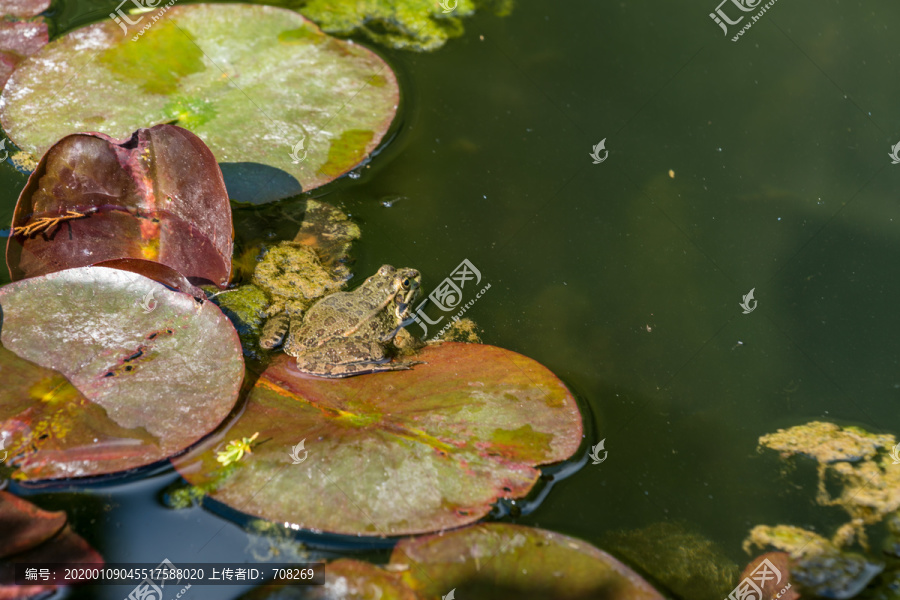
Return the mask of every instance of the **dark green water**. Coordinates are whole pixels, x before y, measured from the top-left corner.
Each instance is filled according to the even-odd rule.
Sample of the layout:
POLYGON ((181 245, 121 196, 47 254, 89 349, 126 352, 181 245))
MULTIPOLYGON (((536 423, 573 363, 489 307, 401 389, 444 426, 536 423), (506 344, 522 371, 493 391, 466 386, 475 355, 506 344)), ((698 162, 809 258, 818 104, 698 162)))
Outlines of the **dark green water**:
MULTIPOLYGON (((466 35, 431 54, 382 51, 403 80, 406 106, 398 136, 357 180, 346 178, 329 187, 325 199, 345 209, 362 227, 355 272, 368 274, 384 263, 419 267, 428 286, 438 282, 467 257, 493 286, 468 313, 483 330, 483 341, 520 352, 552 368, 592 407, 596 442, 605 437, 608 459, 558 483, 539 508, 516 522, 551 529, 598 544, 608 531, 675 519, 713 540, 741 567, 748 561, 739 544, 755 524, 789 523, 829 533, 846 518, 839 510, 816 507, 813 468, 785 471, 772 452, 757 453, 757 438, 776 429, 819 419, 864 426, 869 431, 900 434, 900 388, 896 266, 900 261, 900 169, 887 155, 900 138, 900 49, 896 36, 900 13, 897 3, 780 0, 735 44, 709 18, 716 1, 621 3, 592 0, 561 3, 520 2, 510 17, 478 16, 466 22, 466 35), (604 137, 609 157, 596 166, 587 154, 604 137), (752 287, 759 307, 745 316, 738 304, 752 287), (403 196, 388 209, 380 199, 403 196)), ((168 511, 158 494, 175 476, 170 473, 137 483, 37 495, 39 505, 69 509, 74 528, 112 561, 192 562, 253 560, 245 532, 205 510, 168 511)), ((63 1, 56 10, 57 34, 98 19, 115 9, 115 2, 63 1)), ((5 163, 0 166, 0 219, 8 223, 24 178, 5 163)), ((193 587, 190 598, 228 598, 240 590, 193 587)), ((121 598, 125 587, 78 591, 79 597, 121 598)))

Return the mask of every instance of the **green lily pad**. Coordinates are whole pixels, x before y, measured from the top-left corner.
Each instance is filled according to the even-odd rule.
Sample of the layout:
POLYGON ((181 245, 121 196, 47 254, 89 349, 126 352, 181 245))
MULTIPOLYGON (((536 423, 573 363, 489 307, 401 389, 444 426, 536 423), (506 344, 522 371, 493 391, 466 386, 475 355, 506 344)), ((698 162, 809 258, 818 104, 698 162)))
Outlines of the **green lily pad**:
POLYGON ((520 498, 531 490, 541 473, 535 466, 567 460, 579 447, 582 435, 581 415, 572 394, 548 369, 526 357, 497 347, 471 344, 447 343, 425 347, 415 358, 425 362, 409 370, 366 375, 341 380, 325 379, 300 374, 293 358, 281 354, 259 378, 239 419, 215 446, 200 447, 174 462, 187 481, 210 491, 210 497, 245 513, 305 529, 365 536, 394 536, 441 530, 471 523, 486 515, 497 498, 520 498), (250 438, 260 433, 251 453, 223 470, 215 457, 229 439, 250 438), (293 465, 292 448, 304 440, 308 459, 293 465))
POLYGON ((331 38, 298 13, 277 7, 240 4, 198 4, 171 7, 128 17, 137 22, 126 31, 111 19, 70 32, 50 43, 18 66, 0 97, 0 122, 12 141, 24 150, 40 156, 59 138, 74 131, 97 131, 120 139, 135 129, 157 123, 173 123, 193 131, 207 144, 220 163, 256 163, 276 168, 295 178, 305 191, 322 185, 353 169, 378 146, 395 116, 400 92, 393 72, 380 57, 360 45, 331 38))
POLYGON ((663 600, 663 596, 629 568, 608 554, 581 540, 545 530, 509 524, 494 523, 478 525, 447 533, 403 540, 396 545, 391 558, 392 565, 405 565, 404 580, 423 598, 439 598, 454 590, 459 600, 473 600, 503 598, 558 600, 594 598, 608 600, 663 600))
POLYGON ((241 351, 236 332, 221 311, 211 302, 200 302, 190 295, 173 291, 139 274, 102 267, 82 267, 13 283, 0 289, 0 307, 3 317, 0 339, 0 440, 8 451, 17 478, 31 480, 100 475, 130 469, 163 460, 187 448, 219 425, 236 403, 244 372, 241 351))

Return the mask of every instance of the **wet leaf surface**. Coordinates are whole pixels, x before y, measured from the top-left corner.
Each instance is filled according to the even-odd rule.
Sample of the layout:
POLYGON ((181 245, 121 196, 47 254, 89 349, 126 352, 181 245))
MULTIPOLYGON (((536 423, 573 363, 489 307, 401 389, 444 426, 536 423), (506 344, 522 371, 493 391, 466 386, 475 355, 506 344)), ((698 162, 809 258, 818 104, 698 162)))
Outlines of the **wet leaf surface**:
POLYGON ((0 0, 0 15, 6 15, 20 18, 33 17, 47 10, 50 6, 52 0, 0 0))
POLYGON ((27 56, 31 55, 49 42, 48 26, 42 17, 33 18, 24 20, 15 20, 14 17, 28 17, 39 14, 49 6, 49 0, 45 2, 15 2, 0 1, 0 90, 5 85, 9 77, 17 65, 27 56))
MULTIPOLYGON (((142 32, 157 13, 145 13, 127 34, 111 19, 71 32, 47 45, 15 71, 0 99, 0 121, 12 140, 24 150, 38 155, 71 130, 96 131, 120 138, 147 124, 173 122, 194 131, 209 147, 220 163, 240 163, 243 170, 254 163, 278 169, 297 180, 304 191, 315 188, 354 168, 379 145, 396 112, 399 94, 396 78, 385 62, 366 48, 329 37, 296 12, 275 7, 238 4, 199 4, 173 7, 164 11, 164 17, 142 32)), ((258 189, 260 198, 273 199, 265 184, 258 189)), ((239 201, 254 202, 256 197, 242 192, 239 201)))
POLYGON ((561 461, 571 456, 579 446, 582 433, 581 416, 571 393, 549 370, 527 357, 492 346, 449 343, 425 348, 414 358, 427 362, 408 370, 330 380, 300 374, 292 357, 279 355, 256 383, 243 413, 224 436, 230 440, 261 434, 252 452, 227 471, 215 459, 225 440, 212 447, 201 448, 174 462, 191 484, 215 488, 210 497, 245 513, 314 530, 370 536, 399 535, 432 531, 468 524, 484 516, 499 497, 516 498, 526 495, 540 476, 535 466, 561 461), (291 448, 304 439, 308 460, 292 465, 291 448))
POLYGON ((438 598, 455 589, 455 597, 467 600, 514 598, 521 600, 579 600, 586 599, 623 600, 663 600, 662 596, 634 572, 608 554, 581 540, 545 530, 509 524, 494 523, 477 525, 443 534, 401 540, 395 548, 390 563, 409 566, 404 573, 404 580, 424 598, 438 598))
POLYGON ((138 130, 127 140, 115 140, 101 134, 75 134, 64 137, 45 154, 20 195, 13 218, 14 234, 7 243, 7 262, 13 280, 109 261, 130 259, 132 269, 153 278, 159 270, 152 263, 159 263, 191 280, 224 285, 229 278, 233 245, 230 206, 221 173, 213 156, 198 137, 180 127, 163 125, 138 130))
POLYGON ((215 305, 169 289, 136 273, 100 267, 83 267, 13 283, 0 289, 0 307, 3 315, 0 358, 0 434, 18 478, 31 480, 100 475, 135 468, 165 459, 185 449, 218 426, 235 404, 244 372, 240 347, 234 327, 215 305))

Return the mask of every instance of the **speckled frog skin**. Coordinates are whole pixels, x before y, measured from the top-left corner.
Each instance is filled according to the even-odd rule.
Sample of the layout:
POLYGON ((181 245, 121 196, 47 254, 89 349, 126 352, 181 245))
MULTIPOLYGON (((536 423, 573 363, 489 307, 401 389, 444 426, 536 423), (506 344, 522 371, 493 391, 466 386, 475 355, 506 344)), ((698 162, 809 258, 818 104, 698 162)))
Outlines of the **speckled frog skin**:
POLYGON ((321 299, 308 310, 302 320, 292 320, 284 349, 287 354, 296 357, 298 369, 302 372, 324 377, 338 378, 367 373, 409 369, 414 362, 393 362, 388 350, 397 334, 403 326, 420 291, 420 273, 412 268, 396 268, 385 264, 354 291, 334 293, 321 299))

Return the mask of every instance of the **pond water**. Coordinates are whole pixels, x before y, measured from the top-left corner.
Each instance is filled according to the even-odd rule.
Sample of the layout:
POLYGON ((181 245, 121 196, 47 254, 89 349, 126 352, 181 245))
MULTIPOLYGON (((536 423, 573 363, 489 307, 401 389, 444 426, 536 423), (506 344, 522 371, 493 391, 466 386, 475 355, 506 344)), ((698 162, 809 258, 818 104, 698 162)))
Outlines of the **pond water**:
MULTIPOLYGON (((372 273, 383 263, 417 267, 429 289, 467 258, 492 286, 468 311, 486 342, 528 355, 550 368, 591 408, 588 446, 604 439, 608 458, 557 483, 538 509, 511 521, 574 535, 602 548, 607 533, 669 520, 707 537, 741 568, 750 559, 740 545, 753 525, 790 523, 828 534, 847 519, 840 510, 816 507, 813 463, 787 471, 773 452, 757 452, 758 436, 815 419, 858 425, 872 432, 900 434, 900 352, 896 306, 900 285, 894 269, 900 260, 900 169, 887 155, 900 138, 900 53, 896 41, 900 4, 780 0, 734 43, 712 20, 716 1, 627 3, 572 0, 565 3, 519 2, 507 18, 483 13, 465 21, 466 34, 431 54, 377 49, 400 75, 404 103, 395 139, 355 178, 345 177, 314 193, 349 213, 364 231, 355 249, 357 275, 372 273), (609 156, 597 165, 588 154, 603 139, 609 156), (739 303, 753 288, 757 308, 745 315, 739 303)), ((179 477, 166 471, 136 483, 21 491, 42 507, 67 509, 74 528, 107 558, 121 562, 243 562, 260 550, 237 525, 201 508, 173 511, 161 504, 161 491, 179 477)), ((115 2, 62 0, 52 13, 56 35, 103 17, 115 8, 115 2)), ((280 233, 278 215, 292 210, 299 198, 262 209, 236 209, 235 218, 258 224, 248 238, 280 233)), ((0 165, 0 219, 7 224, 25 178, 8 164, 0 165)), ((124 587, 76 589, 71 598, 122 598, 124 587)), ((236 597, 242 590, 196 587, 191 599, 236 597)))

